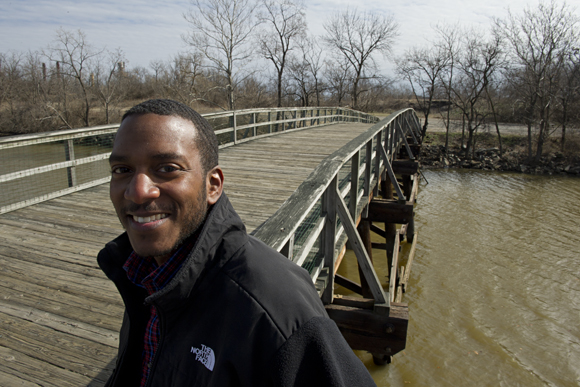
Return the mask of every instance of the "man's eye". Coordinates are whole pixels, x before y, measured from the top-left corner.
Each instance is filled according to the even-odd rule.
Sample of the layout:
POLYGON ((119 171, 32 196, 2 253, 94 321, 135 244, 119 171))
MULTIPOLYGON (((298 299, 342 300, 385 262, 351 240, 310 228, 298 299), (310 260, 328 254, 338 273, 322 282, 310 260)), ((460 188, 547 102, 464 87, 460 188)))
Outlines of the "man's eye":
POLYGON ((123 167, 115 167, 111 168, 111 173, 114 174, 122 174, 130 172, 129 168, 123 167))
POLYGON ((168 165, 169 166, 164 166, 160 168, 159 169, 160 173, 161 172, 169 173, 174 172, 179 170, 180 169, 174 166, 168 165))

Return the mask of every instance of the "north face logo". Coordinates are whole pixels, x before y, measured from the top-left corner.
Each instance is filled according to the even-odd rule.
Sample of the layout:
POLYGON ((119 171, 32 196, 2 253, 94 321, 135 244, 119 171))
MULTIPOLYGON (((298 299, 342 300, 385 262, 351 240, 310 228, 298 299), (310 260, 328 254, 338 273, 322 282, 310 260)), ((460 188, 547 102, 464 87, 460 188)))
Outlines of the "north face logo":
POLYGON ((201 362, 205 367, 211 371, 213 371, 214 366, 215 362, 215 356, 213 350, 205 345, 201 344, 201 349, 192 347, 190 352, 196 355, 196 360, 201 362))

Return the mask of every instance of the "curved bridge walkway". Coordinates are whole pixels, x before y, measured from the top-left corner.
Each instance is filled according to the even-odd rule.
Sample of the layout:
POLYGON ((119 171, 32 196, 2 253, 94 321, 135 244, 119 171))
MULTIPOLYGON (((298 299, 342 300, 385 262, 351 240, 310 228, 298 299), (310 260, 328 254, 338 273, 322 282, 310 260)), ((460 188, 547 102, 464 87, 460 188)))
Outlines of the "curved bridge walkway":
MULTIPOLYGON (((123 309, 122 302, 112 283, 105 278, 96 263, 96 255, 106 242, 117 236, 122 230, 108 197, 108 183, 0 215, 0 386, 99 386, 104 384, 113 367, 123 309)), ((368 129, 372 124, 349 123, 333 125, 291 132, 246 142, 220 151, 220 162, 225 174, 225 191, 250 232, 271 216, 325 157, 368 129)))

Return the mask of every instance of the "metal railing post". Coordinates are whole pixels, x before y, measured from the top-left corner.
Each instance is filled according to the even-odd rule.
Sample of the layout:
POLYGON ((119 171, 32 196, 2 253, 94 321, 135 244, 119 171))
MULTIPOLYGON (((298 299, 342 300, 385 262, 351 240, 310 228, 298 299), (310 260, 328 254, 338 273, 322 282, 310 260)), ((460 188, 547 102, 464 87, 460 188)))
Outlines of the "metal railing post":
MULTIPOLYGON (((65 157, 66 161, 75 161, 74 145, 74 141, 71 139, 64 141, 65 151, 65 157)), ((72 187, 77 185, 76 172, 76 166, 72 165, 74 166, 67 167, 67 173, 68 187, 72 187)))

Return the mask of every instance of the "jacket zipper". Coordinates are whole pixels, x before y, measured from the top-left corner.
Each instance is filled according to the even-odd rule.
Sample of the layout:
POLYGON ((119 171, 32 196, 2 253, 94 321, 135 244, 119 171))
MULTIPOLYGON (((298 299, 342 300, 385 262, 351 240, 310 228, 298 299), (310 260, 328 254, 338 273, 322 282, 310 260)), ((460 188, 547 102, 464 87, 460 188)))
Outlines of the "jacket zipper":
POLYGON ((164 331, 163 333, 164 323, 162 314, 160 310, 156 305, 151 305, 156 309, 159 320, 159 327, 160 335, 158 345, 153 357, 149 371, 145 387, 150 387, 152 383, 152 376, 158 360, 160 351, 163 343, 164 331))

